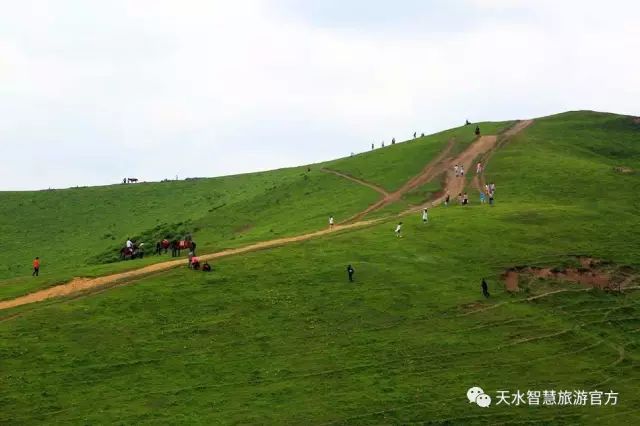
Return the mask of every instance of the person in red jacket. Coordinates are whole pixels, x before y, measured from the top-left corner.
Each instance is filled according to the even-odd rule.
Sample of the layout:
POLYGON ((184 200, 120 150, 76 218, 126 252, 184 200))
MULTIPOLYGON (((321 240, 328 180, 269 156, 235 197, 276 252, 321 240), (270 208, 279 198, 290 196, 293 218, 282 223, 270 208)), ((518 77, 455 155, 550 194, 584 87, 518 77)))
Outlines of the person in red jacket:
POLYGON ((35 257, 34 261, 33 262, 33 271, 32 276, 39 276, 40 262, 39 257, 35 257))

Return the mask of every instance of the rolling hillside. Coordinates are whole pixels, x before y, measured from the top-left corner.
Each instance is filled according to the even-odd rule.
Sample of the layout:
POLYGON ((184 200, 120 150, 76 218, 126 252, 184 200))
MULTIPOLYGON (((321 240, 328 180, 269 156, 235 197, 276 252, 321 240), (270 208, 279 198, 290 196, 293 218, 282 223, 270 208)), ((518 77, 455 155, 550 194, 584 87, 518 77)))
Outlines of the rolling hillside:
MULTIPOLYGON (((636 424, 638 419, 640 263, 638 200, 633 191, 640 182, 640 123, 627 116, 589 112, 571 112, 538 119, 515 135, 497 139, 496 148, 481 157, 488 160, 483 180, 496 183, 496 206, 479 204, 473 172, 465 180, 472 204, 433 207, 426 225, 417 212, 396 216, 452 183, 450 171, 372 215, 379 221, 268 249, 218 259, 211 274, 180 268, 137 279, 121 286, 0 310, 0 422, 10 424, 53 423, 114 423, 411 424, 636 424), (500 390, 576 390, 617 392, 617 405, 494 405, 485 409, 467 401, 466 390, 479 385, 493 396, 500 390), (604 284, 595 287, 562 279, 572 271, 574 277, 602 277, 604 284), (506 288, 505 273, 521 273, 515 287, 506 288), (345 268, 349 263, 356 269, 355 284, 347 283, 345 268), (491 297, 481 297, 480 279, 488 280, 491 297), (403 238, 395 238, 393 228, 399 220, 404 222, 403 238), (546 278, 529 273, 527 267, 549 270, 546 278)), ((334 162, 302 168, 210 180, 46 192, 1 194, 4 237, 14 250, 0 258, 0 297, 8 299, 50 283, 47 267, 57 279, 110 272, 134 264, 98 264, 94 261, 126 236, 192 227, 203 252, 322 229, 329 213, 345 219, 373 204, 381 195, 365 185, 319 170, 324 166, 392 191, 413 177, 457 135, 460 145, 442 164, 469 147, 474 138, 461 129, 334 162), (42 282, 35 284, 25 270, 34 250, 45 251, 42 282), (120 223, 107 204, 135 213, 120 223)), ((498 134, 514 123, 483 125, 498 134)))

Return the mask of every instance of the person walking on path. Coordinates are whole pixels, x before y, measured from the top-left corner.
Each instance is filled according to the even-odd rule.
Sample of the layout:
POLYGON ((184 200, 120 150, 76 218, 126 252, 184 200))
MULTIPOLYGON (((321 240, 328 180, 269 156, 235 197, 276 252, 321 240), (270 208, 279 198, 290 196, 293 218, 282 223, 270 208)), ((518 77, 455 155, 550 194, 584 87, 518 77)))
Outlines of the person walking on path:
POLYGON ((485 193, 482 191, 480 191, 480 203, 483 204, 485 203, 485 193))
POLYGON ((40 262, 39 257, 35 257, 35 258, 33 261, 33 269, 32 276, 39 276, 40 262))
POLYGON ((478 174, 478 175, 482 173, 482 163, 480 162, 478 162, 476 166, 476 174, 478 174))
POLYGON ((447 193, 445 199, 444 203, 446 208, 448 206, 450 201, 450 197, 449 193, 447 193))
POLYGON ((402 223, 403 222, 399 222, 396 227, 395 229, 395 233, 396 237, 402 237, 401 233, 402 223))
POLYGON ((463 194, 462 203, 464 205, 468 205, 468 196, 466 192, 463 194))
POLYGON ((463 177, 464 177, 464 166, 462 165, 460 165, 460 176, 463 177))
POLYGON ((494 205, 494 194, 495 193, 491 192, 489 194, 489 205, 492 206, 494 205))
POLYGON ((332 229, 333 229, 334 225, 334 217, 332 216, 330 216, 329 221, 329 228, 332 229))
POLYGON ((455 176, 458 177, 459 177, 459 166, 456 164, 454 167, 455 176))
POLYGON ((485 298, 489 298, 490 295, 488 289, 488 285, 485 279, 483 278, 481 283, 482 293, 485 298))
POLYGON ((353 276, 355 271, 351 264, 350 263, 347 267, 348 276, 349 280, 349 282, 353 282, 353 276))
POLYGON ((428 223, 428 209, 426 208, 424 208, 422 214, 422 219, 423 223, 428 223))

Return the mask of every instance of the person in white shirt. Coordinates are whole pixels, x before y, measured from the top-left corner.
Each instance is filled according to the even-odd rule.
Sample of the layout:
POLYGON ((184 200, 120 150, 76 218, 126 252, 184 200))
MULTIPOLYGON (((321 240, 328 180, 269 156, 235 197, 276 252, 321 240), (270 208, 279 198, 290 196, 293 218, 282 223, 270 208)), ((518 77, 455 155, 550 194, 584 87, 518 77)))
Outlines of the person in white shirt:
POLYGON ((402 236, 401 234, 402 222, 399 222, 395 229, 395 234, 397 237, 401 237, 402 236))
POLYGON ((129 237, 126 242, 126 248, 130 249, 133 248, 133 243, 129 237))
POLYGON ((422 217, 423 223, 427 223, 428 221, 428 212, 427 208, 424 208, 423 210, 422 217))
POLYGON ((330 216, 329 221, 329 225, 330 229, 333 229, 334 225, 334 217, 332 216, 330 216))
POLYGON ((454 167, 455 176, 458 177, 459 175, 459 166, 456 164, 454 167))

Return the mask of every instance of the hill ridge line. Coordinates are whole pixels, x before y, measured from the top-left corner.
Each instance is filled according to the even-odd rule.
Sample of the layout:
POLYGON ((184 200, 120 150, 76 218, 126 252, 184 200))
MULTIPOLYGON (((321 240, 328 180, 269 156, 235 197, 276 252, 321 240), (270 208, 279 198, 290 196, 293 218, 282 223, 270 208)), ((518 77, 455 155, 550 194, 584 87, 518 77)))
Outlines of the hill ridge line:
MULTIPOLYGON (((467 169, 472 161, 480 155, 490 153, 498 140, 498 136, 491 135, 478 137, 470 146, 456 157, 448 157, 455 143, 455 138, 451 139, 443 151, 425 166, 421 172, 410 179, 399 189, 387 195, 376 203, 331 229, 324 229, 300 235, 269 240, 199 256, 202 261, 211 260, 229 256, 282 246, 290 243, 304 241, 345 230, 362 228, 384 222, 394 216, 365 220, 359 220, 367 214, 399 200, 407 192, 429 181, 444 172, 448 173, 445 193, 459 187, 464 188, 465 178, 450 179, 451 165, 463 163, 467 169)), ((123 284, 134 278, 138 278, 158 272, 163 272, 185 265, 185 258, 147 265, 141 268, 94 278, 76 278, 66 283, 39 290, 16 298, 0 301, 0 310, 8 309, 90 290, 123 284)), ((511 137, 530 125, 534 120, 517 121, 517 123, 501 135, 500 140, 511 137)), ((396 216, 402 216, 413 213, 423 207, 419 206, 405 210, 396 216)), ((444 201, 445 195, 426 204, 437 205, 444 201)))

